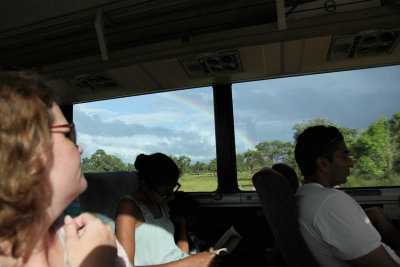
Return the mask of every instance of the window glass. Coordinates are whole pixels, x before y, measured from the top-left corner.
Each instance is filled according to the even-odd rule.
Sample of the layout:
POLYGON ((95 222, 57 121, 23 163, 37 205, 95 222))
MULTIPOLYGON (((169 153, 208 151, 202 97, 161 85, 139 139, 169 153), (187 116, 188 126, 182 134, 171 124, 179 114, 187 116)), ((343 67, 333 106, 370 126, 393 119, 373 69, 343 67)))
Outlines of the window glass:
POLYGON ((217 187, 216 167, 215 160, 216 156, 213 105, 213 96, 211 87, 193 89, 123 98, 74 105, 74 120, 77 130, 78 143, 85 149, 82 156, 82 167, 85 172, 101 171, 134 170, 134 163, 137 156, 141 153, 148 154, 161 152, 171 157, 176 162, 182 173, 180 180, 182 185, 181 190, 188 191, 214 191, 217 187))
POLYGON ((253 82, 234 84, 232 89, 234 110, 238 179, 240 190, 252 190, 251 177, 256 171, 265 166, 271 166, 276 163, 285 163, 295 168, 301 181, 302 178, 294 160, 294 137, 307 127, 312 125, 323 124, 335 125, 342 131, 355 164, 347 183, 340 187, 390 186, 395 185, 400 185, 400 155, 399 151, 400 133, 400 92, 399 88, 400 80, 400 66, 386 67, 285 78, 253 82))

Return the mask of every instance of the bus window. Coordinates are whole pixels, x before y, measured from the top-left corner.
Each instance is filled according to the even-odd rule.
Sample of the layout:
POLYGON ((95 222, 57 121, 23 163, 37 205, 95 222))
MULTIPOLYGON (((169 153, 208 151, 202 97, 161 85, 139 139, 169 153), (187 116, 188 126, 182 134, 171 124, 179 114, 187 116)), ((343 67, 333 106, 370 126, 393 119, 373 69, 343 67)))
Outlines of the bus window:
POLYGON ((142 153, 147 154, 161 152, 169 156, 176 162, 182 173, 180 180, 181 190, 189 192, 214 191, 217 187, 215 137, 213 107, 213 95, 211 87, 200 88, 169 92, 136 96, 79 104, 74 105, 74 120, 77 130, 78 143, 85 149, 82 156, 82 167, 85 172, 102 172, 122 170, 135 170, 134 163, 137 156, 142 153))
POLYGON ((398 86, 400 82, 400 66, 385 67, 276 79, 236 84, 232 86, 234 113, 238 179, 239 189, 244 190, 253 190, 251 179, 252 174, 262 167, 271 166, 276 163, 285 163, 295 168, 301 181, 301 175, 294 158, 294 138, 308 126, 321 124, 337 126, 343 133, 355 164, 347 183, 340 187, 388 186, 400 185, 400 155, 399 151, 400 133, 400 109, 399 105, 400 93, 398 86))

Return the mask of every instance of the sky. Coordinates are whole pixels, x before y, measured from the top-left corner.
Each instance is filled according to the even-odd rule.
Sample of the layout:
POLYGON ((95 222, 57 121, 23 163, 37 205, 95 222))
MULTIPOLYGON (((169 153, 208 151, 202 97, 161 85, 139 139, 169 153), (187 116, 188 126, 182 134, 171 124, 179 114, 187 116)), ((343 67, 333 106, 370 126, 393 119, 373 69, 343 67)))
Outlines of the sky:
MULTIPOLYGON (((234 84, 232 88, 235 126, 236 152, 241 153, 253 149, 255 145, 263 141, 281 140, 293 142, 293 129, 294 124, 321 117, 333 121, 336 125, 360 130, 365 128, 382 116, 389 118, 396 112, 400 112, 400 66, 378 68, 284 78, 234 84)), ((199 88, 86 103, 74 105, 74 122, 76 126, 78 142, 84 149, 83 157, 89 157, 98 149, 103 149, 109 154, 119 156, 125 163, 133 163, 137 155, 141 153, 148 154, 158 152, 176 156, 183 155, 188 156, 193 162, 200 161, 207 162, 215 157, 215 136, 214 131, 212 87, 199 88)))

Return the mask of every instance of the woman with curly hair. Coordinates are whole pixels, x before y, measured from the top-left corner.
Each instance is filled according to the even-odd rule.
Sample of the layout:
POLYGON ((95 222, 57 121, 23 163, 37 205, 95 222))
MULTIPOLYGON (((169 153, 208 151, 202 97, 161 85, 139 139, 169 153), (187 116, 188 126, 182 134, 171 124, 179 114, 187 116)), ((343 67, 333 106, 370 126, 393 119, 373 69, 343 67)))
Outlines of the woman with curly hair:
MULTIPOLYGON (((65 217, 64 222, 58 219, 63 210, 80 194, 86 189, 87 185, 81 169, 80 156, 83 151, 81 147, 75 144, 73 124, 68 123, 54 99, 50 87, 35 74, 20 72, 0 72, 0 266, 115 266, 129 266, 129 262, 124 263, 121 257, 117 257, 117 245, 115 237, 109 228, 89 214, 83 214, 77 218, 65 217)), ((126 258, 125 251, 118 249, 119 253, 126 258)))

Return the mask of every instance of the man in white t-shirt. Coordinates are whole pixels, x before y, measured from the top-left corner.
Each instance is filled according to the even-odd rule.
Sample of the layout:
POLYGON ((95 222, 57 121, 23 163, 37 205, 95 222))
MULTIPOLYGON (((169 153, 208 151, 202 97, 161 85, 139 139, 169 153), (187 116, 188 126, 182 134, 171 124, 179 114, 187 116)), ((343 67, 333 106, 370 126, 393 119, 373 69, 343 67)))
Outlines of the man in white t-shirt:
POLYGON ((298 137, 295 149, 295 155, 296 161, 304 177, 304 185, 299 188, 296 193, 296 199, 298 207, 300 230, 305 241, 318 262, 322 267, 329 266, 335 267, 346 266, 400 266, 400 259, 392 249, 382 242, 380 234, 375 228, 362 208, 348 195, 342 191, 333 188, 334 186, 345 183, 349 174, 349 168, 354 167, 342 135, 336 127, 316 126, 307 129, 298 137))

